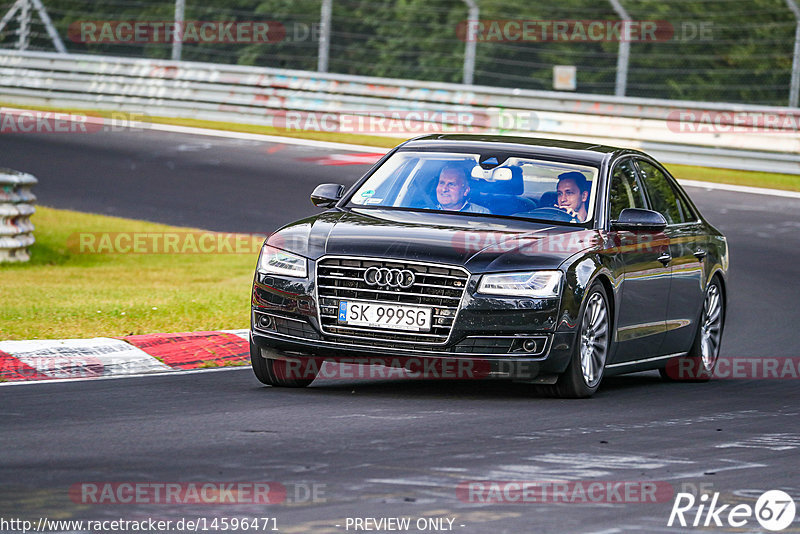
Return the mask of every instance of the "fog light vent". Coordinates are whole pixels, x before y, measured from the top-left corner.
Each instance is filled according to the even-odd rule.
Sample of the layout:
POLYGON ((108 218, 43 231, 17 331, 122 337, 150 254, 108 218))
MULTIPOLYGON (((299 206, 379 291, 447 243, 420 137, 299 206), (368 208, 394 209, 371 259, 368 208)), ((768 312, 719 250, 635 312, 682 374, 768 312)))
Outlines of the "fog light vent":
POLYGON ((273 317, 268 315, 259 315, 258 318, 258 326, 262 329, 275 330, 275 322, 273 317))
POLYGON ((520 337, 515 339, 508 353, 523 354, 533 356, 540 356, 546 352, 548 339, 547 336, 533 336, 529 337, 520 337))

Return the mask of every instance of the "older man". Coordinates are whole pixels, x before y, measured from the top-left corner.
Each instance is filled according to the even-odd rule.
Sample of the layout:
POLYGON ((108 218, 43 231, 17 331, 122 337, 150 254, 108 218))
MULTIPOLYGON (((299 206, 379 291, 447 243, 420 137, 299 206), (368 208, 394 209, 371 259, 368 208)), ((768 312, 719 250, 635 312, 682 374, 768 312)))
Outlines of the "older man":
POLYGON ((445 167, 440 173, 436 191, 438 204, 435 209, 451 211, 457 211, 473 213, 482 213, 487 214, 492 213, 486 208, 476 204, 470 203, 467 199, 470 192, 469 181, 466 173, 463 168, 455 167, 445 167))

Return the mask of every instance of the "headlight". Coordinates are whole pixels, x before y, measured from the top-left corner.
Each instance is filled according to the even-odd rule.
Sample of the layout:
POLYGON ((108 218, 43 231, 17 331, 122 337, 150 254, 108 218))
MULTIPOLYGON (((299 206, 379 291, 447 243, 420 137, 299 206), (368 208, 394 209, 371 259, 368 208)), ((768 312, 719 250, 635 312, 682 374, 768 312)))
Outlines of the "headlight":
POLYGON ((307 260, 300 256, 266 245, 264 245, 259 256, 257 271, 264 274, 275 274, 303 278, 307 277, 307 260))
POLYGON ((486 294, 540 298, 551 298, 558 297, 560 293, 562 275, 561 271, 537 271, 533 272, 492 274, 483 276, 478 288, 478 292, 486 294))

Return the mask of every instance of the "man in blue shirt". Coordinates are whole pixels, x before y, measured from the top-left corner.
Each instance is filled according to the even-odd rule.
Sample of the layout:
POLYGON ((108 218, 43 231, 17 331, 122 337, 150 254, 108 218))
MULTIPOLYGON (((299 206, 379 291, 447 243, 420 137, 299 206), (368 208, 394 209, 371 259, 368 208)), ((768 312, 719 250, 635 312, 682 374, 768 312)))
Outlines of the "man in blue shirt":
POLYGON ((486 208, 476 204, 470 203, 467 199, 470 192, 469 181, 465 170, 459 167, 450 166, 452 167, 444 167, 440 173, 436 191, 438 204, 435 208, 440 210, 455 211, 474 213, 482 213, 487 214, 492 213, 486 208))

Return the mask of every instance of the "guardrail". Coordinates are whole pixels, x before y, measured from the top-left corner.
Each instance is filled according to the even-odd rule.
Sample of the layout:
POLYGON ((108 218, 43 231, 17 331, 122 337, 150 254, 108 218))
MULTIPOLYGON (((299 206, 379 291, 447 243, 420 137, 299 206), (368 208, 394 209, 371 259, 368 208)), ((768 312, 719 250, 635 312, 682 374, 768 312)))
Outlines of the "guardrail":
POLYGON ((36 241, 33 235, 34 227, 29 218, 35 211, 33 204, 37 198, 30 190, 32 186, 38 182, 36 178, 29 174, 7 169, 0 168, 0 262, 27 262, 30 258, 28 248, 36 241))
POLYGON ((399 131, 369 131, 374 134, 404 137, 440 130, 511 133, 587 141, 642 149, 667 162, 800 174, 800 109, 634 98, 509 89, 228 65, 86 55, 67 55, 38 52, 1 51, 0 56, 0 101, 11 104, 42 105, 65 108, 115 110, 152 115, 287 127, 287 113, 302 114, 300 121, 305 128, 326 130, 318 114, 328 114, 340 132, 343 123, 378 113, 395 114, 405 121, 399 131))

